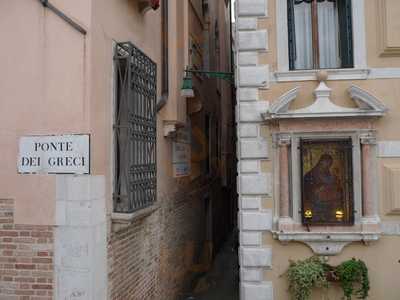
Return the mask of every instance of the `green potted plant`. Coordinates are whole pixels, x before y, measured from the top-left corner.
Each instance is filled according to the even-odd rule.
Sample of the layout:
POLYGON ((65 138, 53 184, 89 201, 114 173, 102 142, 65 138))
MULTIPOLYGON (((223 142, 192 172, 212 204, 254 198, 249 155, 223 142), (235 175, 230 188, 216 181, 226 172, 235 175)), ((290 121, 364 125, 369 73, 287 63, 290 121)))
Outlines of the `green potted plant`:
POLYGON ((325 261, 321 257, 313 256, 304 260, 295 261, 291 261, 288 269, 286 275, 289 281, 289 291, 292 295, 292 299, 297 300, 306 300, 310 299, 312 289, 316 287, 321 287, 328 288, 329 284, 326 277, 326 265, 325 261))
POLYGON ((370 287, 369 282, 368 270, 366 264, 361 260, 356 260, 354 258, 343 262, 335 268, 335 273, 342 288, 346 299, 351 300, 353 294, 359 299, 366 299, 368 296, 370 287))
POLYGON ((331 282, 337 282, 343 290, 345 300, 351 300, 353 295, 360 299, 367 299, 370 287, 369 282, 368 270, 366 264, 361 260, 351 259, 343 262, 337 266, 331 266, 322 258, 317 256, 313 256, 304 260, 291 261, 288 269, 285 273, 289 282, 289 291, 293 300, 310 300, 312 288, 328 288, 331 282))

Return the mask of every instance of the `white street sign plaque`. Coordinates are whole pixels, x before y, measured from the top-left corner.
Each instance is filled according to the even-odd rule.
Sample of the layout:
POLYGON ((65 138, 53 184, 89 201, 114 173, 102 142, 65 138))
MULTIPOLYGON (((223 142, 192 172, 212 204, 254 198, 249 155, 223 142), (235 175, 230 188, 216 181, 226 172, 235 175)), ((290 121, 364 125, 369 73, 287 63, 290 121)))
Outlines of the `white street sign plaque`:
POLYGON ((55 174, 90 174, 90 138, 88 134, 77 135, 31 136, 25 136, 20 138, 19 145, 18 172, 26 174, 44 173, 55 174))

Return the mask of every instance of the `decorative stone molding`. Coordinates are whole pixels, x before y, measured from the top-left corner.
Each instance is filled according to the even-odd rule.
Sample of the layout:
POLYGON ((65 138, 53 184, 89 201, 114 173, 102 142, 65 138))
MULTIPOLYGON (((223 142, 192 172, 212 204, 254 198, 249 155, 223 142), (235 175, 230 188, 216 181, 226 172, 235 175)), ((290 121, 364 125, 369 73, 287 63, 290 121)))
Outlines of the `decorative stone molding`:
POLYGON ((279 202, 279 213, 280 217, 284 218, 288 218, 290 215, 290 189, 289 185, 290 179, 289 181, 290 176, 289 171, 289 148, 291 141, 291 137, 285 134, 281 134, 278 139, 279 149, 279 191, 280 195, 279 202))
POLYGON ((241 158, 256 158, 263 159, 268 158, 268 144, 267 140, 260 139, 257 139, 253 140, 242 140, 240 143, 241 158))
POLYGON ((376 141, 375 132, 369 131, 371 132, 360 133, 361 153, 362 170, 363 208, 363 213, 364 223, 367 228, 371 226, 375 219, 377 219, 378 212, 376 200, 378 198, 377 194, 376 185, 376 180, 377 176, 376 171, 377 167, 376 162, 376 141))
MULTIPOLYGON (((376 240, 380 237, 379 219, 376 212, 376 205, 377 197, 374 197, 376 180, 370 183, 371 178, 377 178, 372 175, 368 176, 362 175, 361 160, 362 151, 363 147, 375 147, 374 143, 374 131, 357 129, 345 132, 314 132, 278 133, 274 135, 277 145, 281 136, 283 141, 291 139, 291 170, 290 175, 292 179, 291 213, 288 213, 288 196, 286 191, 287 187, 287 175, 280 172, 282 176, 279 180, 279 213, 274 216, 276 222, 274 234, 275 238, 285 243, 292 241, 303 242, 307 243, 316 254, 331 255, 338 254, 344 246, 352 242, 364 241, 365 243, 376 240), (355 218, 356 222, 354 226, 341 228, 339 230, 335 227, 310 227, 310 230, 315 230, 315 232, 307 232, 305 227, 301 225, 301 219, 297 212, 301 209, 301 194, 300 179, 297 177, 300 171, 299 142, 301 138, 314 139, 326 138, 331 139, 336 139, 351 138, 353 145, 353 157, 358 158, 354 160, 353 169, 354 174, 353 179, 355 218), (363 201, 369 201, 363 204, 368 207, 364 216, 361 214, 363 201), (362 197, 362 188, 364 185, 368 190, 368 195, 362 197), (366 142, 372 143, 361 145, 361 137, 366 142), (362 185, 362 180, 369 180, 367 184, 362 185)), ((376 158, 373 154, 372 148, 371 151, 365 153, 364 163, 373 165, 376 158)), ((282 149, 286 149, 286 147, 282 146, 277 149, 280 153, 282 149)), ((286 165, 280 163, 280 168, 286 165)))
MULTIPOLYGON (((340 81, 345 80, 345 81, 354 80, 390 79, 395 78, 400 78, 400 68, 369 68, 367 69, 335 69, 327 70, 329 80, 336 80, 340 81)), ((315 81, 318 70, 301 70, 297 71, 278 72, 272 73, 271 81, 276 82, 288 82, 311 81, 315 81)))
POLYGON ((265 101, 253 101, 255 102, 240 104, 239 107, 239 118, 241 122, 261 122, 262 120, 262 112, 263 112, 268 109, 269 105, 269 102, 265 101))
POLYGON ((400 157, 400 141, 379 141, 378 144, 378 157, 382 158, 399 157, 400 157))
POLYGON ((258 284, 250 283, 242 283, 240 289, 240 299, 243 300, 272 300, 273 298, 273 289, 272 282, 263 282, 258 284))
POLYGON ((291 135, 289 134, 279 134, 278 137, 277 142, 278 146, 290 146, 291 142, 291 135))
POLYGON ((239 91, 238 95, 239 101, 255 101, 259 100, 259 93, 257 88, 240 88, 239 91))
MULTIPOLYGON (((277 72, 273 73, 273 79, 277 82, 282 82, 305 81, 316 81, 317 77, 318 70, 298 70, 294 71, 277 72)), ((327 70, 328 74, 328 80, 365 80, 369 78, 371 74, 371 69, 331 69, 327 70)))
POLYGON ((243 173, 259 173, 260 171, 260 167, 259 160, 242 160, 240 163, 240 171, 243 173))
POLYGON ((261 282, 263 278, 263 273, 261 268, 255 268, 241 267, 240 270, 240 276, 243 281, 252 282, 261 282))
POLYGON ((272 212, 268 210, 267 211, 259 212, 241 212, 240 215, 240 230, 256 231, 271 230, 272 228, 272 212))
POLYGON ((240 235, 240 244, 244 246, 261 246, 262 240, 262 236, 261 232, 241 232, 240 235))
POLYGON ((256 66, 258 63, 258 53, 256 52, 240 52, 238 58, 238 62, 240 66, 256 66))
POLYGON ((241 207, 242 209, 253 210, 260 210, 261 208, 261 198, 259 197, 248 197, 242 196, 241 199, 241 207))
POLYGON ((260 99, 259 89, 268 88, 270 76, 268 65, 260 64, 259 53, 268 50, 268 33, 266 29, 258 30, 258 19, 267 15, 268 0, 236 0, 236 17, 237 23, 235 36, 238 43, 236 50, 237 67, 236 72, 236 83, 238 90, 237 96, 238 143, 239 147, 238 156, 239 169, 238 190, 240 197, 238 220, 240 232, 240 262, 241 300, 273 300, 272 283, 268 282, 263 282, 264 270, 271 266, 271 248, 263 246, 262 233, 272 229, 272 210, 263 210, 261 198, 272 196, 272 175, 261 170, 262 161, 269 157, 269 141, 260 135, 260 126, 263 121, 261 113, 267 110, 270 102, 260 99))
POLYGON ((369 128, 372 121, 364 122, 372 117, 382 117, 388 109, 377 98, 361 88, 354 86, 349 87, 349 93, 356 105, 356 108, 344 107, 334 104, 330 98, 332 90, 325 84, 328 74, 322 71, 317 75, 320 83, 314 92, 315 102, 305 108, 290 110, 290 106, 297 98, 299 91, 298 87, 291 90, 281 96, 278 101, 272 104, 263 116, 266 121, 275 120, 283 131, 274 134, 275 147, 279 158, 279 188, 279 208, 274 217, 276 221, 274 235, 281 242, 287 243, 292 241, 306 243, 316 254, 325 255, 335 255, 341 252, 346 245, 353 242, 362 242, 367 243, 378 240, 380 235, 379 220, 377 213, 376 176, 373 172, 376 168, 376 141, 375 132, 369 128), (318 227, 309 227, 316 232, 308 232, 305 227, 301 225, 301 218, 297 212, 301 209, 301 183, 298 175, 300 171, 300 139, 352 139, 353 171, 353 180, 355 219, 355 225, 339 229, 327 226, 322 229, 318 227), (325 120, 342 118, 340 123, 345 124, 342 130, 337 130, 337 123, 327 124, 325 120), (289 174, 288 167, 288 159, 292 160, 289 174), (353 121, 354 117, 358 117, 360 121, 353 121), (292 185, 288 186, 290 176, 292 185), (308 126, 313 123, 313 127, 308 126))
POLYGON ((386 213, 392 215, 400 215, 400 165, 385 164, 383 167, 383 181, 382 179, 383 188, 384 208, 386 213))
POLYGON ((324 232, 279 232, 275 231, 274 236, 280 241, 284 243, 293 242, 299 242, 303 243, 307 245, 312 249, 315 254, 322 255, 336 255, 340 253, 345 246, 353 242, 361 242, 368 243, 373 242, 379 240, 380 232, 369 233, 365 232, 336 232, 332 231, 324 232))
POLYGON ((132 225, 132 223, 147 217, 159 209, 160 207, 159 203, 156 203, 151 206, 146 208, 145 208, 133 213, 112 213, 111 215, 112 227, 112 231, 114 232, 118 232, 125 229, 130 226, 132 225))
POLYGON ((375 134, 373 133, 365 133, 360 135, 360 143, 363 145, 375 145, 377 144, 377 140, 375 134))
POLYGON ((255 31, 239 31, 238 36, 238 46, 240 51, 257 50, 267 50, 268 48, 268 35, 266 30, 259 30, 255 31))
POLYGON ((242 247, 239 249, 240 259, 240 265, 243 267, 271 267, 272 262, 271 257, 272 252, 270 248, 258 248, 242 247))
POLYGON ((239 68, 239 83, 241 87, 268 87, 269 81, 269 68, 266 64, 261 66, 243 66, 239 68))
POLYGON ((397 222, 383 221, 381 225, 383 235, 400 236, 400 222, 397 222))
POLYGON ((271 174, 261 173, 262 174, 246 175, 241 175, 240 178, 240 185, 241 191, 240 189, 241 194, 246 195, 268 195, 270 196, 272 192, 272 181, 271 174))
POLYGON ((398 40, 392 40, 389 34, 390 27, 392 24, 392 31, 397 30, 396 27, 398 21, 392 18, 397 18, 399 11, 397 5, 391 6, 391 3, 386 0, 376 0, 378 16, 378 26, 379 46, 381 51, 380 56, 385 57, 400 56, 400 44, 398 40))
POLYGON ((259 128, 258 125, 254 124, 243 124, 239 125, 239 134, 240 138, 253 138, 257 137, 259 132, 259 128))
POLYGON ((291 103, 297 98, 298 92, 298 88, 295 88, 289 91, 280 97, 277 102, 271 105, 269 109, 263 115, 264 120, 300 118, 328 118, 333 117, 337 118, 344 117, 378 117, 382 116, 386 113, 387 109, 377 98, 366 91, 353 85, 349 88, 349 92, 357 107, 358 108, 351 108, 339 106, 333 103, 330 98, 332 90, 326 85, 325 81, 327 77, 327 74, 323 74, 321 78, 320 85, 314 90, 315 99, 314 103, 304 108, 293 110, 289 109, 291 103))
POLYGON ((387 111, 387 109, 379 99, 365 90, 361 88, 354 85, 352 85, 348 90, 349 93, 351 97, 356 103, 359 108, 360 109, 370 111, 374 111, 380 116, 384 115, 387 111))
POLYGON ((257 30, 258 20, 258 19, 254 17, 239 17, 237 21, 237 25, 236 25, 238 30, 257 30))
POLYGON ((237 13, 239 17, 242 16, 255 16, 262 17, 267 15, 267 0, 241 0, 237 2, 237 4, 238 8, 237 13))

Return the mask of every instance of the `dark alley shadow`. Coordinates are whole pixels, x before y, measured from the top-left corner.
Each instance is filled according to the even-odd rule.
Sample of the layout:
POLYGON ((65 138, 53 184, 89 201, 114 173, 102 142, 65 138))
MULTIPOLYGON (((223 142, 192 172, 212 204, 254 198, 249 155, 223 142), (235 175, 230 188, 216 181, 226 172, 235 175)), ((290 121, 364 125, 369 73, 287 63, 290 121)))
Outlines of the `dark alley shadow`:
POLYGON ((211 270, 198 279, 192 292, 180 299, 185 300, 239 300, 239 276, 237 231, 235 230, 226 241, 222 248, 220 250, 215 259, 211 270))

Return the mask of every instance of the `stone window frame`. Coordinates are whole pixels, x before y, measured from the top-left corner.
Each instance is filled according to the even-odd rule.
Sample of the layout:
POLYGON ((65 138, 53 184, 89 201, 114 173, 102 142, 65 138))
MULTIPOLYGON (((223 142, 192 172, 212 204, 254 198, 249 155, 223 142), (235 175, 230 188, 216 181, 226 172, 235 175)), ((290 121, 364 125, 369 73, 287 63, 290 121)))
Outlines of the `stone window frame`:
MULTIPOLYGON (((354 53, 353 58, 354 68, 330 69, 328 71, 331 79, 339 80, 362 79, 367 79, 370 72, 367 66, 367 60, 365 18, 365 0, 352 0, 353 34, 353 49, 354 53)), ((274 73, 275 80, 278 82, 296 81, 311 80, 315 80, 316 76, 318 70, 289 70, 289 52, 287 12, 287 1, 278 0, 276 3, 277 57, 277 69, 274 73)))
POLYGON ((378 214, 378 188, 376 180, 377 164, 377 151, 375 127, 375 120, 385 115, 388 110, 379 99, 365 90, 353 85, 349 87, 348 92, 356 107, 352 108, 339 106, 331 101, 330 96, 332 91, 326 84, 328 74, 322 71, 318 75, 320 83, 314 91, 315 102, 308 106, 295 110, 290 109, 291 103, 296 100, 299 88, 297 87, 285 93, 262 114, 264 120, 275 126, 273 136, 275 149, 274 170, 274 195, 275 203, 273 235, 282 242, 296 241, 305 243, 310 246, 316 254, 325 255, 336 255, 348 244, 355 241, 367 243, 378 240, 380 235, 380 220, 378 214), (298 212, 301 204, 301 195, 300 154, 299 143, 301 138, 312 139, 320 139, 325 138, 331 140, 335 138, 341 139, 351 137, 353 145, 353 194, 355 214, 353 226, 315 226, 309 227, 303 226, 298 212), (293 197, 292 206, 289 197, 293 197))
POLYGON ((290 169, 290 180, 291 184, 290 193, 290 205, 291 209, 290 214, 294 223, 301 224, 302 222, 301 216, 299 212, 301 209, 301 164, 300 143, 301 139, 307 139, 315 141, 351 139, 353 148, 352 149, 353 194, 354 210, 354 224, 360 224, 362 216, 361 214, 362 206, 362 187, 360 178, 361 174, 361 154, 360 137, 363 133, 359 131, 345 131, 334 133, 322 132, 297 132, 290 135, 290 169))
MULTIPOLYGON (((316 254, 325 255, 335 255, 341 252, 344 246, 352 242, 362 242, 367 243, 378 240, 380 235, 379 226, 380 222, 377 212, 378 198, 370 193, 370 197, 363 197, 365 182, 370 182, 370 178, 374 176, 374 170, 365 167, 377 164, 376 147, 375 130, 352 129, 330 132, 324 131, 314 131, 278 132, 273 135, 276 147, 276 154, 279 158, 275 163, 275 169, 279 172, 278 184, 279 188, 275 190, 275 229, 272 234, 279 240, 285 243, 292 241, 302 242, 308 245, 316 254), (312 226, 308 228, 302 224, 300 212, 301 208, 301 159, 299 146, 301 139, 323 140, 352 139, 353 174, 354 225, 338 226, 327 225, 323 226, 312 226), (281 161, 287 156, 287 162, 281 161), (288 194, 283 193, 287 188, 288 194)), ((377 183, 373 183, 371 189, 373 194, 377 191, 377 183)))

